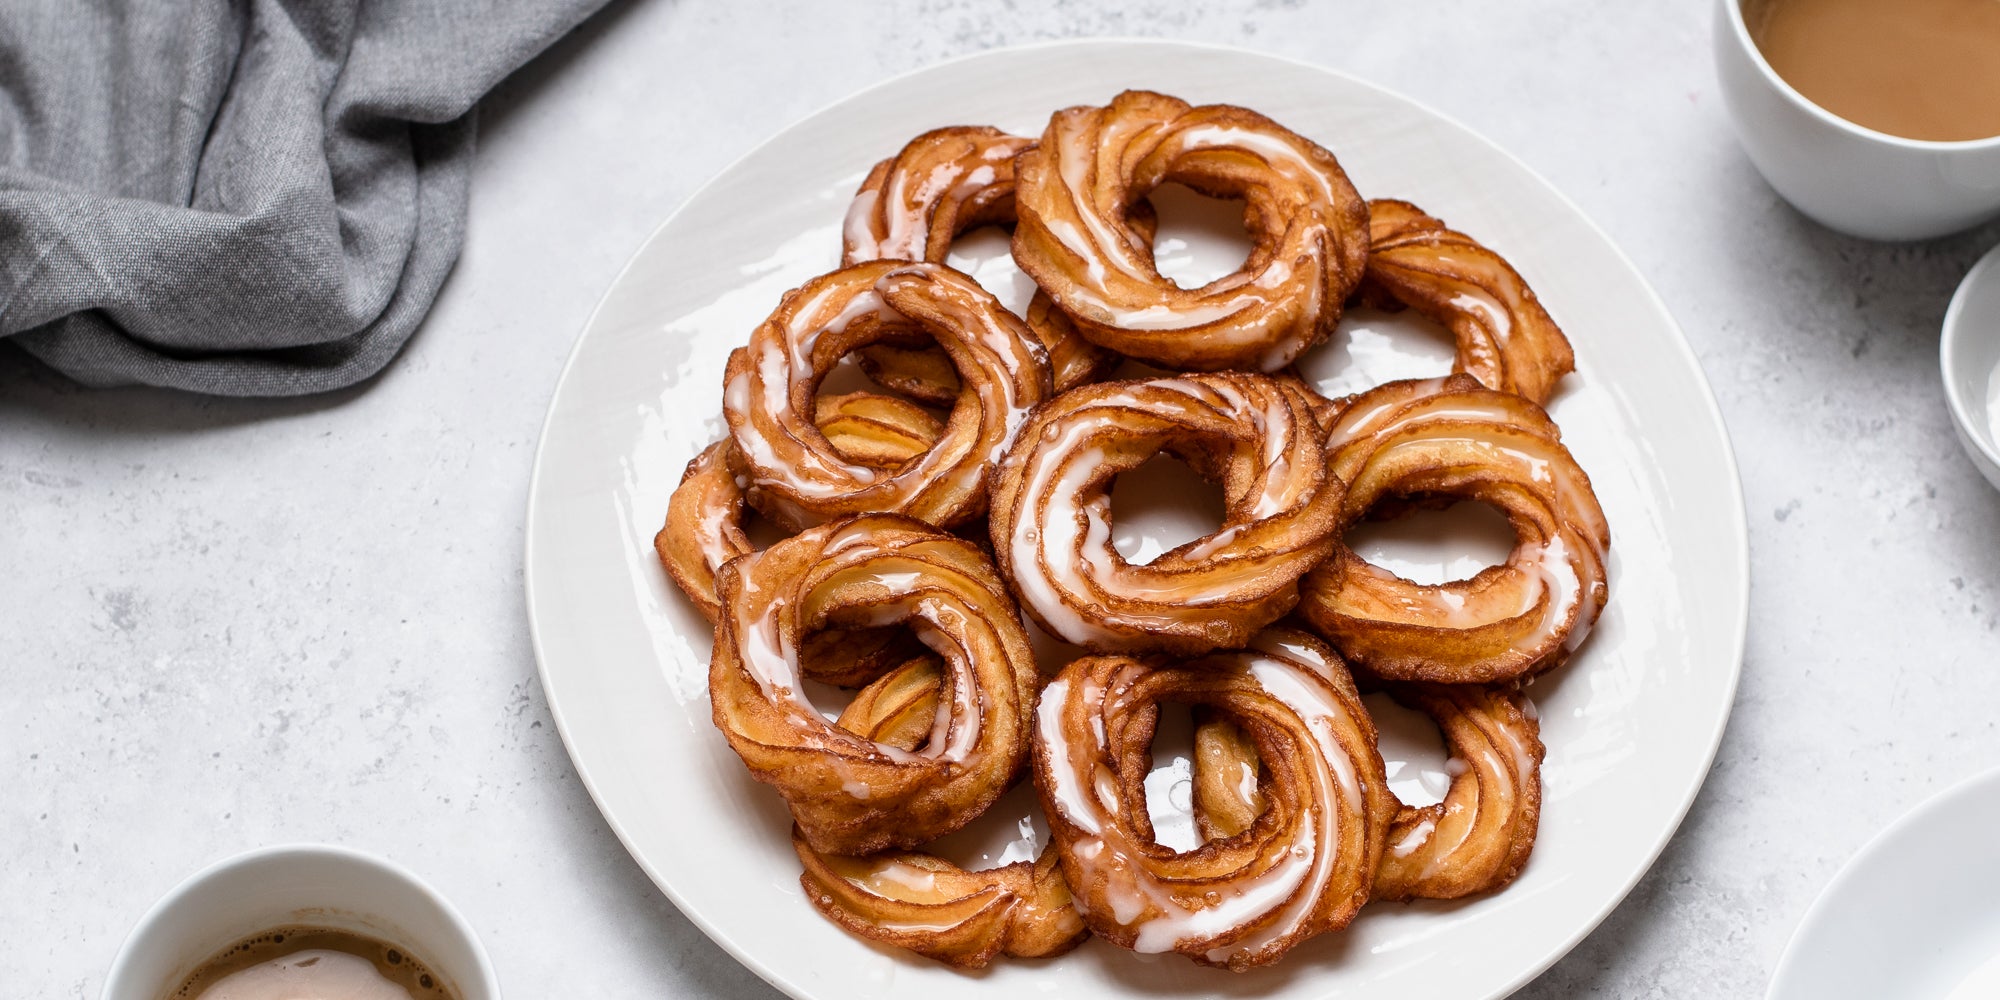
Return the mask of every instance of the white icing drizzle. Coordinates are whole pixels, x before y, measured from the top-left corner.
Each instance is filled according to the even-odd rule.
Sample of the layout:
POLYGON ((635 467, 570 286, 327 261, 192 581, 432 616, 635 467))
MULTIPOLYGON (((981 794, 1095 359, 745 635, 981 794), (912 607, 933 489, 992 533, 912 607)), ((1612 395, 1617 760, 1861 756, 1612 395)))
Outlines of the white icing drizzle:
POLYGON ((1089 425, 1081 421, 1051 426, 1061 438, 1049 451, 1055 456, 1069 455, 1068 461, 1052 457, 1032 463, 1021 489, 1030 519, 1016 525, 1011 544, 1011 567, 1015 584, 1023 598, 1058 637, 1076 644, 1115 635, 1086 618, 1064 600, 1077 594, 1082 585, 1081 575, 1069 556, 1082 540, 1075 496, 1103 456, 1099 449, 1071 451, 1091 432, 1089 425), (1042 505, 1039 518, 1032 517, 1039 497, 1042 505), (1050 477, 1059 475, 1058 481, 1051 488, 1050 477))
POLYGON ((850 205, 842 228, 849 261, 883 259, 925 260, 929 252, 928 240, 933 219, 942 206, 963 204, 998 182, 1014 155, 1033 143, 1028 139, 992 133, 969 135, 962 133, 943 136, 928 135, 912 142, 891 163, 880 189, 870 188, 859 191, 850 205))
POLYGON ((1336 195, 1327 176, 1298 146, 1282 136, 1233 126, 1208 125, 1183 130, 1179 135, 1186 149, 1209 148, 1232 148, 1250 152, 1296 179, 1313 186, 1321 203, 1335 201, 1336 195))
POLYGON ((1069 744, 1063 718, 1073 711, 1094 718, 1105 712, 1106 687, 1090 672, 1075 691, 1067 675, 1046 686, 1036 715, 1047 761, 1046 789, 1061 818, 1079 834, 1071 843, 1071 860, 1084 870, 1086 883, 1103 885, 1113 920, 1134 930, 1134 949, 1146 954, 1199 945, 1237 927, 1255 927, 1243 940, 1205 952, 1209 961, 1226 962, 1233 956, 1255 954, 1297 931, 1313 912, 1336 863, 1342 823, 1364 813, 1362 782, 1336 733, 1353 721, 1312 662, 1296 662, 1272 653, 1246 651, 1219 655, 1203 663, 1202 671, 1238 670, 1293 713, 1318 752, 1299 755, 1314 801, 1299 813, 1268 866, 1192 906, 1179 900, 1170 888, 1147 872, 1139 845, 1113 818, 1123 814, 1122 790, 1109 771, 1101 727, 1093 729, 1094 745, 1080 748, 1069 744))
POLYGON ((1427 815, 1400 840, 1390 848, 1392 855, 1397 858, 1405 858, 1425 846, 1431 838, 1435 830, 1436 821, 1427 815))
MULTIPOLYGON (((948 697, 940 699, 931 734, 922 750, 914 752, 862 738, 830 724, 812 705, 801 685, 798 655, 783 626, 791 606, 782 597, 764 603, 760 615, 739 614, 735 642, 740 662, 771 704, 790 712, 804 738, 803 745, 826 748, 842 745, 864 753, 904 763, 928 759, 964 763, 976 748, 982 731, 980 694, 971 663, 957 637, 988 627, 981 618, 965 614, 942 590, 917 586, 936 569, 884 550, 871 539, 869 526, 863 524, 838 531, 821 549, 822 565, 844 558, 862 564, 851 576, 837 572, 828 576, 828 583, 847 581, 876 583, 900 596, 855 613, 853 625, 879 627, 908 622, 916 637, 945 661, 944 681, 948 697)), ((861 801, 874 794, 864 779, 844 773, 843 791, 861 801)), ((743 600, 755 598, 754 580, 746 574, 743 600)), ((840 772, 845 765, 836 757, 831 764, 840 772)))
POLYGON ((901 209, 884 213, 884 234, 875 256, 922 261, 928 252, 929 223, 932 214, 941 203, 963 202, 994 182, 997 173, 992 165, 984 163, 969 171, 958 161, 947 161, 936 165, 922 180, 913 194, 908 191, 910 174, 895 172, 890 181, 887 204, 901 209))
POLYGON ((1057 635, 1073 643, 1112 640, 1122 632, 1085 618, 1075 607, 1096 605, 1110 621, 1127 629, 1171 626, 1178 618, 1126 608, 1104 609, 1100 591, 1131 602, 1154 602, 1191 610, 1230 602, 1268 577, 1268 563, 1252 557, 1246 534, 1268 519, 1291 513, 1309 499, 1310 477, 1295 474, 1291 453, 1305 439, 1283 394, 1273 386, 1254 399, 1228 380, 1193 378, 1156 379, 1130 389, 1109 391, 1051 419, 1026 456, 1027 470, 1014 506, 1019 522, 1009 542, 1011 569, 1022 598, 1057 635), (1260 472, 1250 488, 1248 520, 1221 529, 1186 546, 1183 561, 1206 563, 1199 579, 1126 561, 1113 546, 1109 498, 1100 490, 1085 498, 1085 489, 1108 461, 1096 435, 1114 430, 1125 413, 1135 410, 1171 419, 1178 413, 1197 423, 1202 411, 1252 425, 1259 433, 1260 472))
MULTIPOLYGON (((1271 255, 1255 275, 1239 271, 1188 293, 1158 275, 1149 248, 1136 247, 1118 219, 1125 206, 1100 195, 1095 183, 1100 149, 1124 148, 1124 130, 1173 129, 1172 122, 1122 122, 1103 109, 1090 114, 1057 116, 1048 150, 1062 184, 1066 217, 1042 220, 1051 235, 1087 272, 1087 280, 1075 282, 1063 304, 1069 310, 1122 330, 1163 333, 1201 328, 1217 346, 1246 346, 1270 339, 1272 324, 1292 320, 1271 314, 1271 307, 1282 302, 1292 307, 1284 311, 1309 318, 1323 309, 1321 281, 1310 280, 1304 301, 1283 291, 1302 269, 1310 275, 1323 274, 1326 221, 1315 212, 1294 220, 1284 249, 1271 255), (1109 286, 1107 265, 1130 283, 1152 290, 1151 301, 1129 302, 1109 286)), ((1186 150, 1225 147, 1252 153, 1297 185, 1316 207, 1339 203, 1330 177, 1288 138, 1233 126, 1205 125, 1184 129, 1168 138, 1186 150)), ((1276 338, 1260 359, 1260 368, 1273 371, 1298 354, 1314 326, 1305 322, 1295 335, 1276 338)))
POLYGON ((1459 821, 1451 824, 1452 838, 1449 844, 1434 840, 1429 846, 1430 853, 1419 873, 1419 877, 1430 878, 1469 840, 1477 825, 1477 816, 1464 817, 1468 800, 1483 808, 1486 799, 1511 796, 1513 783, 1511 773, 1502 766, 1490 747, 1475 748, 1480 760, 1480 766, 1476 767, 1463 758, 1455 757, 1447 761, 1447 773, 1452 775, 1454 786, 1467 781, 1475 783, 1473 792, 1462 795, 1448 795, 1442 805, 1445 818, 1459 821), (1486 787, 1486 781, 1507 787, 1486 787))
MULTIPOLYGON (((730 528, 740 509, 740 495, 731 502, 708 502, 706 497, 699 516, 696 541, 704 564, 711 574, 719 571, 722 565, 745 551, 731 540, 730 528)), ((724 448, 710 447, 697 456, 693 480, 716 475, 716 466, 720 464, 724 448)), ((737 488, 740 492, 742 485, 738 481, 737 488)))
POLYGON ((1298 712, 1320 750, 1313 776, 1319 826, 1294 847, 1290 857, 1298 862, 1300 845, 1308 848, 1309 871, 1288 873, 1290 903, 1276 920, 1262 925, 1258 931, 1233 944, 1207 953, 1211 961, 1226 961, 1231 954, 1253 954, 1297 930, 1309 916, 1338 856, 1336 850, 1342 817, 1360 817, 1365 811, 1359 777, 1333 729, 1348 720, 1346 711, 1321 684, 1306 682, 1295 666, 1274 658, 1257 658, 1250 663, 1250 672, 1266 691, 1298 712), (1338 784, 1339 800, 1345 808, 1333 809, 1333 789, 1328 787, 1328 768, 1338 784), (1306 881, 1306 891, 1297 891, 1301 875, 1306 881))
POLYGON ((1502 304, 1483 291, 1460 291, 1450 300, 1450 306, 1462 312, 1476 316, 1497 347, 1504 350, 1511 338, 1513 331, 1512 315, 1502 304))
POLYGON ((858 886, 877 895, 895 899, 908 899, 910 895, 932 893, 936 887, 936 873, 899 861, 889 861, 870 867, 859 880, 849 879, 858 886))
POLYGON ((916 571, 907 571, 903 572, 887 573, 878 572, 870 574, 869 581, 896 592, 906 592, 914 588, 924 574, 916 571))
MULTIPOLYGON (((1539 442, 1544 451, 1529 451, 1506 438, 1487 438, 1467 422, 1520 426, 1504 405, 1495 399, 1472 393, 1452 393, 1432 401, 1443 389, 1443 378, 1410 384, 1403 393, 1383 393, 1384 398, 1344 414, 1330 436, 1329 448, 1337 449, 1369 437, 1394 440, 1387 448, 1426 448, 1468 443, 1491 455, 1494 464, 1510 468, 1512 476, 1548 489, 1558 530, 1545 541, 1518 543, 1507 562, 1520 601, 1512 605, 1474 610, 1451 585, 1413 590, 1403 598, 1407 607, 1424 609, 1427 618, 1449 627, 1467 629, 1542 609, 1531 631, 1519 639, 1520 648, 1537 648, 1568 623, 1563 645, 1572 652, 1588 635, 1598 614, 1604 555, 1601 520, 1573 463, 1563 458, 1556 441, 1539 442)), ((1363 564, 1369 574, 1393 579, 1394 573, 1363 564)))
POLYGON ((858 192, 850 204, 843 221, 843 238, 851 255, 856 261, 882 258, 881 243, 875 231, 876 211, 881 197, 876 190, 867 189, 858 192))
POLYGON ((1440 377, 1402 383, 1398 392, 1379 392, 1379 398, 1368 398, 1378 393, 1370 393, 1341 414, 1328 439, 1329 450, 1336 449, 1365 436, 1376 433, 1396 414, 1414 400, 1432 396, 1442 391, 1447 378, 1440 377), (1365 400, 1368 406, 1358 405, 1365 400))
POLYGON ((1002 318, 1000 307, 976 308, 991 299, 973 283, 940 266, 914 263, 883 272, 872 285, 857 288, 853 282, 827 281, 803 301, 785 307, 786 324, 780 332, 761 326, 749 344, 750 363, 727 382, 723 398, 738 449, 755 472, 755 485, 782 502, 787 492, 807 502, 852 501, 867 492, 871 509, 900 510, 927 492, 950 494, 971 488, 1004 453, 1030 409, 1041 400, 1039 372, 1048 368, 1047 350, 1032 336, 1022 336, 1002 318), (968 424, 948 423, 945 434, 919 457, 892 473, 847 461, 815 434, 805 432, 814 422, 793 407, 794 387, 815 379, 813 351, 821 336, 837 334, 865 316, 884 322, 910 322, 888 304, 888 295, 913 290, 951 316, 950 329, 934 332, 959 344, 993 375, 990 390, 961 399, 958 406, 979 408, 985 419, 968 424), (775 439, 785 436, 796 445, 789 456, 780 454, 775 439), (973 450, 983 436, 991 443, 981 453, 973 450), (998 434, 984 431, 987 423, 998 423, 998 434))
POLYGON ((1239 775, 1235 791, 1241 801, 1247 804, 1255 801, 1259 785, 1258 779, 1259 773, 1256 767, 1246 761, 1238 763, 1239 775))
POLYGON ((1293 638, 1285 631, 1268 629, 1253 636, 1249 644, 1251 648, 1310 668, 1324 679, 1332 680, 1332 664, 1316 648, 1293 638))
MULTIPOLYGON (((1051 150, 1068 196, 1071 214, 1087 229, 1087 234, 1071 228, 1067 234, 1057 233, 1058 239, 1078 257, 1095 262, 1108 261, 1130 277, 1145 278, 1146 272, 1128 242, 1099 211, 1094 199, 1092 183, 1097 149, 1109 137, 1093 137, 1078 125, 1084 116, 1059 116, 1053 124, 1057 134, 1051 150)), ((1093 124, 1101 124, 1104 114, 1087 115, 1093 124)))
MULTIPOLYGON (((1079 230, 1066 219, 1046 219, 1047 228, 1066 247, 1072 248, 1090 245, 1079 230)), ((1102 285, 1106 277, 1106 271, 1101 257, 1093 254, 1082 255, 1090 281, 1083 288, 1102 285)), ((1091 296, 1087 303, 1108 314, 1109 308, 1100 296, 1091 296)), ((1076 309, 1086 304, 1072 300, 1064 303, 1065 308, 1076 309)))
POLYGON ((1160 303, 1137 308, 1122 307, 1107 300, 1100 300, 1097 304, 1109 317, 1109 325, 1128 330, 1155 332, 1176 330, 1219 324, 1235 316, 1254 304, 1261 304, 1266 299, 1244 295, 1211 302, 1189 303, 1160 303))
MULTIPOLYGON (((1524 638, 1524 643, 1537 645, 1562 626, 1581 597, 1580 578, 1571 562, 1568 545, 1563 534, 1557 534, 1543 544, 1519 546, 1514 557, 1515 564, 1530 567, 1535 571, 1531 579, 1537 581, 1539 591, 1547 597, 1544 611, 1534 631, 1524 638)), ((1579 621, 1580 629, 1574 629, 1564 642, 1579 641, 1589 632, 1590 623, 1579 621)))
MULTIPOLYGON (((1065 708, 1069 705, 1071 680, 1063 675, 1045 684, 1036 709, 1037 728, 1051 765, 1048 771, 1050 782, 1049 792, 1061 817, 1090 839, 1080 844, 1074 853, 1086 862, 1093 861, 1102 851, 1102 824, 1098 813, 1089 807, 1081 789, 1086 779, 1094 786, 1095 776, 1082 774, 1081 770, 1087 767, 1094 771, 1103 767, 1090 757, 1079 758, 1069 744, 1062 719, 1065 708)), ((1082 703, 1089 709, 1102 699, 1101 688, 1087 680, 1082 703)), ((1101 720, 1093 725, 1096 746, 1104 745, 1101 720)))
MULTIPOLYGON (((1527 727, 1517 725, 1503 712, 1481 711, 1474 716, 1475 726, 1486 744, 1469 750, 1478 754, 1479 767, 1456 755, 1448 760, 1445 768, 1453 783, 1443 805, 1443 816, 1454 819, 1461 817, 1469 800, 1485 810, 1489 801, 1513 801, 1533 779, 1539 762, 1528 740, 1527 727), (1461 785, 1471 781, 1470 790, 1461 785)), ((1401 859, 1421 850, 1428 851, 1417 878, 1433 877, 1470 838, 1479 821, 1473 816, 1455 824, 1455 839, 1448 845, 1435 840, 1439 824, 1431 813, 1391 849, 1394 856, 1401 859)), ((1522 716, 1531 723, 1535 716, 1532 702, 1524 695, 1512 695, 1520 700, 1522 716)))
MULTIPOLYGON (((1519 784, 1525 784, 1537 771, 1538 759, 1529 742, 1526 727, 1511 725, 1503 719, 1487 729, 1489 737, 1498 736, 1497 744, 1508 753, 1513 775, 1519 784)), ((1531 700, 1524 693, 1513 696, 1519 699, 1523 718, 1532 725, 1537 717, 1531 700)))

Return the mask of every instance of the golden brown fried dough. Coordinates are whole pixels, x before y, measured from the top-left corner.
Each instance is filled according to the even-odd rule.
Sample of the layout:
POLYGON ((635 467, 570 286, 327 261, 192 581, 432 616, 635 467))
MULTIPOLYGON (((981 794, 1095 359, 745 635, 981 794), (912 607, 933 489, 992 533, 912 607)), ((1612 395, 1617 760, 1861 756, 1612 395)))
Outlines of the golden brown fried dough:
POLYGON ((827 917, 857 936, 913 951, 960 968, 983 968, 1001 954, 1030 958, 1057 955, 1073 949, 1087 934, 1052 850, 1039 858, 981 871, 968 871, 922 852, 887 852, 861 857, 843 857, 819 853, 795 830, 792 843, 805 869, 800 879, 809 900, 827 917))
POLYGON ((803 837, 821 853, 856 854, 921 845, 963 825, 995 800, 1023 764, 1037 675, 1025 632, 991 564, 975 545, 905 517, 867 514, 807 530, 756 555, 728 562, 717 579, 721 609, 708 681, 714 721, 757 780, 773 785, 786 799, 803 837), (905 624, 942 659, 945 682, 925 741, 914 751, 868 738, 826 720, 805 696, 798 650, 809 635, 827 629, 885 628, 905 624))
POLYGON ((1374 888, 1375 897, 1388 900, 1416 898, 1451 899, 1496 890, 1511 882, 1526 864, 1538 831, 1541 795, 1539 770, 1544 751, 1531 703, 1517 689, 1455 685, 1391 685, 1388 693, 1400 704, 1426 714, 1438 724, 1450 755, 1451 783, 1442 802, 1423 807, 1401 806, 1392 822, 1374 888))
MULTIPOLYGON (((890 258, 944 264, 955 236, 981 225, 1014 223, 1015 155, 1034 143, 987 127, 950 127, 926 133, 909 142, 897 155, 876 165, 851 201, 844 228, 843 265, 890 258)), ((920 339, 905 343, 883 342, 862 349, 858 354, 864 370, 877 384, 933 405, 950 405, 962 390, 950 358, 934 343, 920 339)), ((1056 391, 1104 378, 1120 357, 1083 339, 1064 315, 1038 289, 1024 319, 1049 354, 1056 391)), ((1139 216, 1150 239, 1150 205, 1139 216)))
MULTIPOLYGON (((1451 899, 1497 890, 1513 880, 1525 865, 1537 835, 1540 803, 1539 766, 1544 754, 1532 705, 1518 689, 1467 685, 1390 685, 1389 693, 1401 706, 1425 713, 1439 726, 1449 753, 1450 784, 1443 801, 1422 808, 1397 803, 1372 891, 1375 900, 1451 899)), ((1247 827, 1265 806, 1255 778, 1260 763, 1255 749, 1229 721, 1220 718, 1203 720, 1196 730, 1195 809, 1207 837, 1231 836, 1247 827)))
POLYGON ((1238 645, 1295 605, 1299 577, 1331 551, 1342 483, 1327 472, 1322 440, 1310 401, 1296 383, 1248 373, 1206 373, 1175 378, 1092 384, 1068 392, 1037 411, 1000 468, 990 518, 996 557, 1027 613, 1050 634, 1097 652, 1166 651, 1187 655, 1238 645), (1129 563, 1112 548, 1108 491, 1113 479, 1165 451, 1223 485, 1225 516, 1219 530, 1137 566, 1129 563))
POLYGON ((1178 952, 1204 964, 1242 970, 1270 963, 1303 940, 1345 926, 1368 898, 1394 802, 1388 794, 1374 729, 1346 672, 1324 643, 1296 630, 1272 629, 1255 636, 1250 649, 1215 653, 1197 660, 1150 665, 1124 657, 1087 657, 1073 662, 1044 689, 1036 715, 1033 772, 1066 878, 1093 933, 1140 952, 1178 952), (1265 807, 1245 831, 1180 853, 1156 843, 1143 796, 1159 701, 1210 707, 1241 727, 1266 765, 1265 807))
POLYGON ((1349 484, 1336 537, 1381 503, 1405 500, 1468 500, 1488 503, 1506 515, 1518 538, 1508 560, 1463 581, 1420 585, 1367 562, 1342 543, 1304 579, 1299 609, 1356 667, 1390 680, 1444 683, 1493 683, 1525 678, 1556 666, 1583 641, 1607 600, 1608 529, 1588 477, 1561 443, 1560 432, 1539 406, 1521 397, 1485 388, 1468 376, 1391 383, 1355 397, 1336 421, 1329 437, 1330 473, 1349 484))
POLYGON ((1381 199, 1370 201, 1371 248, 1361 293, 1365 301, 1395 307, 1408 307, 1451 330, 1457 344, 1454 371, 1471 375, 1490 388, 1516 394, 1546 405, 1558 381, 1575 367, 1570 343, 1523 278, 1503 257, 1463 233, 1454 231, 1409 202, 1381 199))
POLYGON ((1014 317, 968 277, 938 264, 879 261, 855 265, 820 277, 788 294, 776 312, 752 333, 749 345, 732 352, 725 375, 724 412, 747 477, 746 500, 782 526, 793 530, 834 518, 868 512, 899 512, 946 528, 982 514, 992 466, 1008 447, 1025 416, 1052 392, 1046 352, 1014 317), (814 424, 818 384, 846 353, 884 338, 920 331, 932 335, 951 358, 964 385, 940 436, 927 452, 889 472, 842 457, 814 424))
POLYGON ((712 624, 720 611, 715 592, 715 573, 729 560, 756 550, 741 527, 743 493, 728 463, 729 441, 715 442, 690 461, 679 485, 670 498, 665 523, 654 539, 656 555, 680 589, 712 624))
POLYGON ((1214 710, 1196 712, 1192 805, 1198 831, 1205 841, 1233 837, 1250 827, 1269 805, 1263 793, 1262 765, 1254 742, 1242 728, 1214 710))
POLYGON ((883 470, 893 470, 926 452, 943 435, 944 425, 919 406, 895 397, 863 392, 821 397, 816 400, 815 423, 836 452, 860 464, 883 470))
POLYGON ((843 265, 887 259, 944 263, 954 237, 977 226, 1014 221, 1015 156, 1034 142, 983 126, 960 126, 936 129, 912 139, 900 152, 874 166, 850 203, 843 228, 843 265))
MULTIPOLYGON (((726 561, 755 550, 742 528, 744 479, 732 459, 728 440, 711 445, 689 463, 677 488, 670 498, 667 517, 654 542, 657 556, 681 590, 712 623, 718 613, 713 576, 726 561)), ((835 451, 856 463, 890 471, 925 452, 942 432, 942 426, 920 407, 900 399, 865 392, 818 398, 815 409, 817 426, 835 451)))
POLYGON ((1038 144, 1017 158, 1015 259, 1090 341, 1131 357, 1174 369, 1276 371, 1330 334, 1364 270, 1368 241, 1367 208, 1330 152, 1253 111, 1224 105, 1197 107, 1158 93, 1127 90, 1104 107, 1075 107, 1055 113, 1038 144), (1197 289, 1183 289, 1158 273, 1149 241, 1138 239, 1125 221, 1137 201, 1169 180, 1215 197, 1242 198, 1252 250, 1243 268, 1197 289))

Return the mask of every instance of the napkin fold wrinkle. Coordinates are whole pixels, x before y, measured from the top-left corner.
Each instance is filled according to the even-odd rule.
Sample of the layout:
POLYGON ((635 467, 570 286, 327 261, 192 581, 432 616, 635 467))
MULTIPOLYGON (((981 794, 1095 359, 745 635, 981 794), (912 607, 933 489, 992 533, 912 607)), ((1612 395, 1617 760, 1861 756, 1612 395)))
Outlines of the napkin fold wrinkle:
POLYGON ((78 382, 94 386, 145 384, 219 395, 282 396, 334 390, 373 376, 396 355, 426 314, 462 247, 479 97, 598 8, 599 0, 0 0, 0 336, 78 382))

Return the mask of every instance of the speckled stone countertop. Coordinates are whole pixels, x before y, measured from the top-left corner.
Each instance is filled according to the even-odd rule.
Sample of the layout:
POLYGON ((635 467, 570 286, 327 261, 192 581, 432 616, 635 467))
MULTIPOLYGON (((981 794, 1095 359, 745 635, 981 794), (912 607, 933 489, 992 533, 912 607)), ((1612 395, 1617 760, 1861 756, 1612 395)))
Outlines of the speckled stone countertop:
POLYGON ((1823 231, 1782 204, 1737 149, 1711 77, 1708 4, 1372 3, 1127 2, 1065 5, 927 0, 862 5, 648 0, 606 11, 487 102, 467 249, 434 314, 398 363, 371 385, 322 399, 271 402, 211 400, 151 391, 82 391, 0 349, 0 622, 6 691, 0 713, 0 994, 92 998, 123 935, 163 890, 211 859, 274 841, 332 840, 388 855, 425 875, 469 914, 512 997, 776 996, 684 920, 624 854, 569 767, 536 681, 520 584, 523 505, 537 433, 560 367, 589 309, 650 231, 698 185, 770 133, 854 89, 962 52, 1069 35, 1158 35, 1241 45, 1335 67, 1395 89, 1459 119, 1520 157, 1585 209, 1637 263, 1679 318, 1713 382, 1742 461, 1755 574, 1748 656, 1734 717, 1707 786, 1657 866, 1603 926, 1520 997, 1740 997, 1759 995, 1792 927, 1827 878, 1876 828, 1941 787, 2000 762, 2000 500, 1958 451, 1940 395, 1935 338, 1952 287, 2000 227, 1907 247, 1864 243, 1823 231))

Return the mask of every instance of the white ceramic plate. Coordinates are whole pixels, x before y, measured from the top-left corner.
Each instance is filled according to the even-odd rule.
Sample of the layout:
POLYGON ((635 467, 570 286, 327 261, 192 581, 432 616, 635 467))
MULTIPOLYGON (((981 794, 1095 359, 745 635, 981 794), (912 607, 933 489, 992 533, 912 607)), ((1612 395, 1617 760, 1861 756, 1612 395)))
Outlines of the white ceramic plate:
MULTIPOLYGON (((650 876, 716 942, 783 991, 800 998, 1002 996, 1020 992, 1094 996, 1501 997, 1562 956, 1615 906, 1664 846, 1701 784, 1724 726, 1740 666, 1747 605, 1747 552, 1740 487, 1723 426, 1698 366, 1674 322, 1632 265, 1574 207, 1512 158, 1468 130, 1404 98, 1325 70, 1244 52, 1172 43, 1095 41, 991 52, 931 68, 864 91, 788 129, 723 172, 662 226, 611 288, 584 330, 551 405, 531 489, 526 556, 528 604, 547 697, 576 767, 614 830, 650 876), (1551 407, 1580 463, 1591 473, 1612 526, 1611 606, 1573 663, 1534 685, 1549 749, 1541 839, 1523 876, 1503 893, 1473 902, 1370 906, 1347 932, 1315 939, 1274 968, 1241 976, 1197 967, 1177 956, 1138 957, 1097 942, 1052 962, 1006 962, 975 976, 857 941, 820 918, 801 896, 779 797, 751 780, 712 725, 704 687, 711 632, 656 565, 650 543, 684 463, 718 436, 723 360, 788 289, 837 264, 843 207, 869 165, 928 127, 975 122, 1035 135, 1055 108, 1103 101, 1128 86, 1253 107, 1332 148, 1365 195, 1408 197, 1510 256, 1574 340, 1579 366, 1551 407)), ((1376 318, 1353 322, 1309 364, 1332 387, 1444 370, 1439 344, 1376 318)), ((1162 229, 1161 255, 1196 269, 1230 249, 1196 219, 1162 229)), ((1027 850, 1033 832, 955 847, 968 860, 1027 850)), ((1374 543, 1380 558, 1447 563, 1391 533, 1374 543)), ((1012 285, 1005 259, 963 262, 993 287, 1012 285)))
POLYGON ((2000 912, 1992 903, 2000 894, 2000 851, 1995 850, 1994 830, 2000 827, 2000 770, 1991 771, 1959 784, 1916 807, 1874 837, 1837 874, 1807 912, 1780 961, 1767 1000, 1898 997, 1913 1000, 1989 1000, 2000 995, 2000 912))

